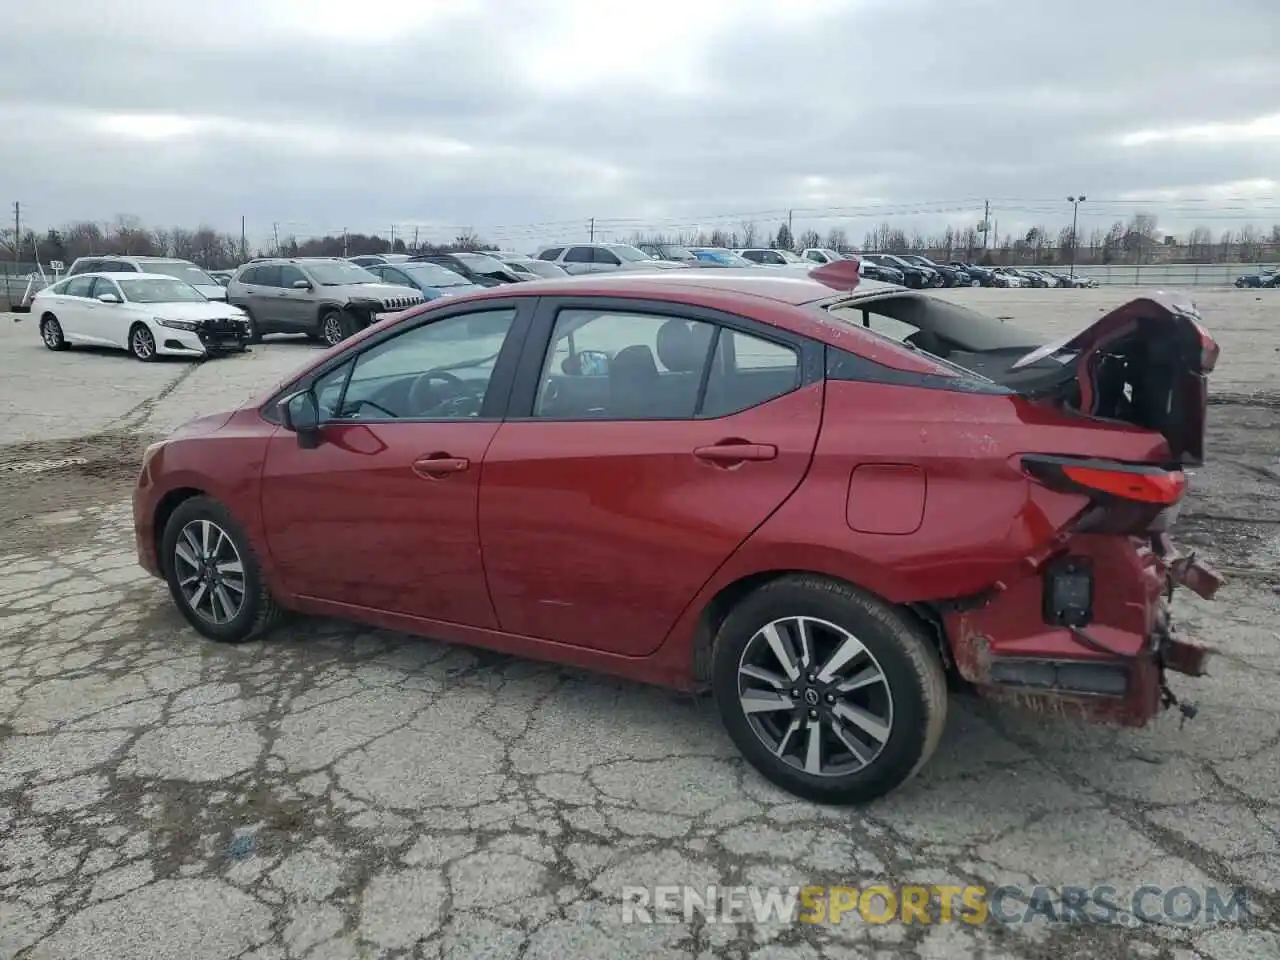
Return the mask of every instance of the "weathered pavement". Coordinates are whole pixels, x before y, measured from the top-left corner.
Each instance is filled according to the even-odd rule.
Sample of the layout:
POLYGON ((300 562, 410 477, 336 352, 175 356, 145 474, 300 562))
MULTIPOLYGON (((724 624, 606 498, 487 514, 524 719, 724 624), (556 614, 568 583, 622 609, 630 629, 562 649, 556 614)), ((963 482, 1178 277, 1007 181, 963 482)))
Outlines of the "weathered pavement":
MULTIPOLYGON (((200 642, 172 608, 165 589, 135 567, 125 486, 109 469, 84 475, 85 496, 37 503, 39 485, 65 471, 50 470, 0 492, 18 505, 0 555, 0 956, 207 960, 384 957, 640 958, 670 956, 802 958, 1091 956, 1229 960, 1280 956, 1280 658, 1274 528, 1255 524, 1224 558, 1243 572, 1214 604, 1181 600, 1181 624, 1224 649, 1206 680, 1174 679, 1178 695, 1198 702, 1201 714, 1182 729, 1172 714, 1145 731, 1118 731, 1043 720, 955 698, 944 743, 926 771, 896 796, 853 812, 797 804, 742 765, 708 703, 558 668, 329 621, 297 620, 264 641, 234 648, 200 642), (890 883, 1143 887, 1248 887, 1250 907, 1242 922, 1089 926, 1034 922, 1012 926, 868 924, 851 914, 841 925, 622 925, 618 902, 623 886, 658 884, 855 885, 890 883)), ((198 367, 159 366, 152 402, 132 394, 90 429, 142 436, 236 400, 306 358, 290 344, 270 344, 251 356, 198 367)), ((1206 471, 1199 508, 1209 518, 1276 487, 1263 475, 1277 435, 1238 421, 1224 455, 1240 472, 1206 471)), ((139 367, 124 357, 47 356, 28 340, 0 334, 0 350, 68 371, 100 366, 123 378, 139 367)), ((112 388, 102 379, 79 389, 81 410, 112 388)), ((32 457, 27 447, 0 448, 0 463, 32 457)), ((1210 551, 1215 527, 1198 528, 1210 551)))

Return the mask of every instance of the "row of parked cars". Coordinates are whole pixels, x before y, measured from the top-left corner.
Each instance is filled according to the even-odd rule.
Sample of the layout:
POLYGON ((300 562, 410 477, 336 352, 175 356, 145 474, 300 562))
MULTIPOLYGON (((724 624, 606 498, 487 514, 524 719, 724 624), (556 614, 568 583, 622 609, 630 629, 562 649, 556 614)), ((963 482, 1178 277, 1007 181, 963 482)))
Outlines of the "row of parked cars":
POLYGON ((663 243, 598 243, 548 245, 529 255, 506 251, 423 254, 373 254, 350 257, 258 257, 232 271, 206 271, 189 261, 159 257, 97 256, 76 259, 66 277, 37 294, 40 332, 46 346, 57 351, 78 344, 121 347, 144 361, 163 355, 203 356, 243 348, 270 333, 302 334, 327 345, 336 344, 363 327, 422 302, 503 284, 610 271, 809 267, 857 258, 865 278, 915 288, 966 286, 1094 286, 1094 281, 1038 270, 936 262, 923 256, 880 253, 848 254, 820 247, 794 251, 769 248, 690 247, 663 243))

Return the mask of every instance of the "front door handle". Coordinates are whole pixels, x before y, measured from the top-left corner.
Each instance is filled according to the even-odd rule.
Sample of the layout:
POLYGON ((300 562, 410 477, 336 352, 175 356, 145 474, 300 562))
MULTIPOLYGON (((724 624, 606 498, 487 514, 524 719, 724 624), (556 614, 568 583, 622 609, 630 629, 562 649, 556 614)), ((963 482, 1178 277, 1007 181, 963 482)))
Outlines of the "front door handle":
POLYGON ((463 472, 469 469, 470 462, 467 458, 453 457, 443 454, 433 454, 414 461, 413 469, 418 475, 427 479, 441 479, 450 474, 463 472))
POLYGON ((725 442, 696 448, 692 453, 699 459, 715 464, 730 465, 748 461, 768 461, 776 459, 778 451, 775 445, 742 442, 725 442))

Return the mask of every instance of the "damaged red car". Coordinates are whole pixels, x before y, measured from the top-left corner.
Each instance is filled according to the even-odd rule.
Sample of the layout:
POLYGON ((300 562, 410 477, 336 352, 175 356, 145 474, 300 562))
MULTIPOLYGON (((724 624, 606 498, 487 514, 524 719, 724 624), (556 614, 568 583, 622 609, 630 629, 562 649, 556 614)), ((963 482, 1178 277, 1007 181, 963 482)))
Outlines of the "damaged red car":
POLYGON ((146 452, 133 501, 138 555, 199 634, 230 643, 255 637, 291 611, 331 616, 689 690, 711 690, 729 736, 765 778, 818 803, 859 803, 897 788, 926 763, 945 726, 949 672, 984 695, 1055 713, 1140 726, 1174 701, 1165 672, 1200 673, 1205 650, 1174 635, 1168 598, 1179 583, 1210 596, 1218 577, 1168 539, 1186 488, 1184 467, 1204 458, 1207 381, 1219 351, 1189 303, 1155 294, 1127 304, 1056 345, 922 292, 862 280, 853 260, 802 273, 749 270, 610 274, 514 285, 436 301, 363 330, 248 406, 194 421, 146 452))

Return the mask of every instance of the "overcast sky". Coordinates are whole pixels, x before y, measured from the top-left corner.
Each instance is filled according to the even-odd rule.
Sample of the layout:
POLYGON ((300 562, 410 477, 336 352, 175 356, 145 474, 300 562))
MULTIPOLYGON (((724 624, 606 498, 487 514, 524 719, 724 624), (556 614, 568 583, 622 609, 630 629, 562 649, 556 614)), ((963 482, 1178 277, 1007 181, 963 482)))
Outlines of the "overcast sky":
POLYGON ((1280 0, 1078 0, 1074 3, 990 0, 545 0, 223 0, 215 4, 146 0, 59 0, 55 15, 27 2, 5 11, 0 104, 0 201, 21 200, 33 228, 131 213, 154 225, 207 223, 236 231, 245 215, 250 239, 340 231, 398 231, 444 241, 463 225, 516 249, 586 235, 588 217, 596 217, 598 236, 621 238, 633 230, 735 227, 745 218, 772 228, 793 209, 796 229, 845 227, 855 241, 882 218, 907 228, 975 224, 988 197, 1000 231, 1069 222, 1068 194, 1084 192, 1082 231, 1144 208, 1169 232, 1280 223, 1280 0))

